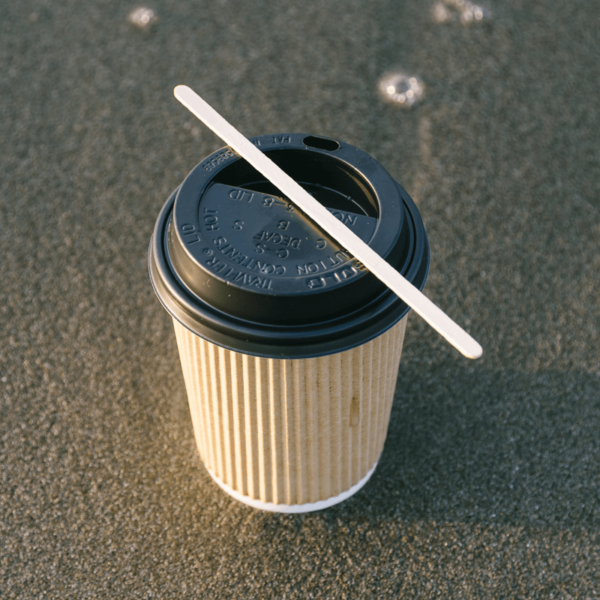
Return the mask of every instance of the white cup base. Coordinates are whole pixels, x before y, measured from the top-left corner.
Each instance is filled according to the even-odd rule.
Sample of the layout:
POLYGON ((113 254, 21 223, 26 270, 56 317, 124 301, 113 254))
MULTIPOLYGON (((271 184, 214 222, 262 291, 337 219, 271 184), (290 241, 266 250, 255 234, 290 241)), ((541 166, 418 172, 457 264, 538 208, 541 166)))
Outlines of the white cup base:
POLYGON ((216 476, 210 469, 207 469, 209 473, 216 483, 227 493, 237 500, 254 508, 266 511, 292 514, 293 513, 302 513, 316 511, 325 509, 337 504, 349 498, 361 489, 368 481, 377 467, 378 461, 376 461, 374 465, 362 479, 346 491, 325 500, 309 503, 289 505, 265 502, 246 496, 235 490, 216 476))

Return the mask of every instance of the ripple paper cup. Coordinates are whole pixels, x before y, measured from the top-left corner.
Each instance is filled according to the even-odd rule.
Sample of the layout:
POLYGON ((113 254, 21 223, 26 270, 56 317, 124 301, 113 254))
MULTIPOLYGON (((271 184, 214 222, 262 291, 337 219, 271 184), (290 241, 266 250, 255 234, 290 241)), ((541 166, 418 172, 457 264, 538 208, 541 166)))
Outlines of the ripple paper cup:
MULTIPOLYGON (((165 204, 155 226, 149 253, 150 276, 158 297, 173 319, 199 455, 215 481, 231 496, 256 508, 281 512, 306 512, 329 507, 351 496, 365 484, 374 471, 385 442, 409 308, 347 252, 296 209, 274 186, 227 147, 212 154, 195 167, 165 204)), ((409 196, 374 159, 348 144, 303 133, 260 136, 252 141, 329 210, 421 290, 429 269, 429 244, 419 213, 409 196)))

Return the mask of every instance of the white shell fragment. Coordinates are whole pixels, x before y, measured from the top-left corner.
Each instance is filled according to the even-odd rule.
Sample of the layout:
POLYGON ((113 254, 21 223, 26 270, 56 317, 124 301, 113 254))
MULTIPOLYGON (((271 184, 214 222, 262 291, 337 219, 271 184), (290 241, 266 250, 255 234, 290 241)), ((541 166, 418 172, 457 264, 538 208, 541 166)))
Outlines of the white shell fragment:
POLYGON ((491 11, 485 7, 474 3, 468 0, 443 0, 434 4, 432 8, 432 16, 434 21, 438 23, 445 23, 457 19, 464 25, 469 25, 487 20, 491 17, 491 11))
POLYGON ((152 9, 145 7, 138 7, 131 12, 128 16, 128 21, 133 25, 141 29, 146 29, 152 26, 158 19, 157 15, 152 9))
POLYGON ((419 101, 423 97, 424 91, 424 84, 417 76, 410 76, 400 72, 396 72, 388 74, 381 78, 378 84, 378 90, 381 95, 386 101, 409 108, 419 101))

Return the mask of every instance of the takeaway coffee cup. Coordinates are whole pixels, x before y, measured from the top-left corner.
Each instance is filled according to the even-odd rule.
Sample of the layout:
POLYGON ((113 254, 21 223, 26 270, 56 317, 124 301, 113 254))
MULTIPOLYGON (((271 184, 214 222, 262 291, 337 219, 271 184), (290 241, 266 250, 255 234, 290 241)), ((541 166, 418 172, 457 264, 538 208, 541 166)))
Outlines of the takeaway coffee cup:
MULTIPOLYGON (((363 265, 300 212, 272 184, 228 148, 222 148, 197 165, 167 201, 158 218, 150 245, 149 272, 156 294, 173 319, 199 454, 212 477, 224 490, 242 502, 261 509, 282 512, 306 512, 332 506, 358 491, 373 473, 385 442, 409 307, 365 269, 363 265)), ((429 270, 429 243, 420 215, 412 200, 377 161, 358 149, 336 140, 302 134, 279 134, 252 138, 255 144, 338 218, 421 290, 429 270)))

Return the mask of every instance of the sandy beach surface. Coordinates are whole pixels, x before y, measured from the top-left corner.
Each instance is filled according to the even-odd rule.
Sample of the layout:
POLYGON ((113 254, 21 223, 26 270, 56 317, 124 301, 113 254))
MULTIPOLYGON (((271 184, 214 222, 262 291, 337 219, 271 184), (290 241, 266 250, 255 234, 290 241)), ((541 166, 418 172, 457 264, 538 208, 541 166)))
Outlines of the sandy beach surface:
POLYGON ((0 1, 0 550, 1 598, 257 598, 487 598, 591 599, 600 597, 600 411, 600 7, 595 0, 490 1, 482 19, 461 23, 458 1, 441 5, 413 0, 278 1, 252 0, 152 0, 146 13, 130 16, 139 4, 113 1, 0 1), (213 483, 197 454, 172 323, 153 293, 147 273, 147 248, 157 214, 170 193, 200 160, 223 144, 172 97, 177 83, 192 86, 247 136, 284 132, 306 132, 345 140, 372 155, 407 189, 419 207, 430 238, 433 263, 425 292, 485 347, 482 359, 468 362, 415 315, 410 316, 388 437, 378 468, 369 483, 350 500, 324 512, 290 516, 260 512, 236 502, 213 483), (397 71, 419 79, 425 93, 410 109, 386 101, 377 88, 380 78, 397 71))

